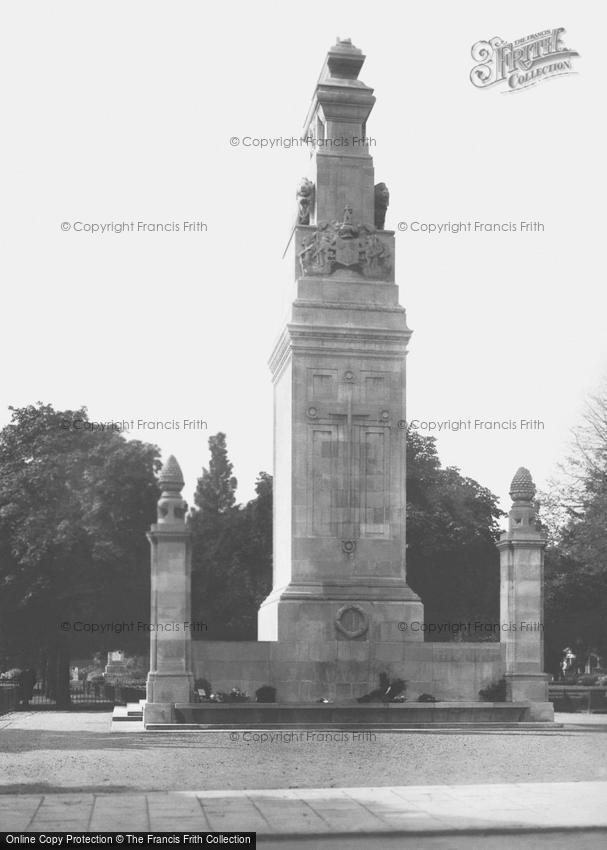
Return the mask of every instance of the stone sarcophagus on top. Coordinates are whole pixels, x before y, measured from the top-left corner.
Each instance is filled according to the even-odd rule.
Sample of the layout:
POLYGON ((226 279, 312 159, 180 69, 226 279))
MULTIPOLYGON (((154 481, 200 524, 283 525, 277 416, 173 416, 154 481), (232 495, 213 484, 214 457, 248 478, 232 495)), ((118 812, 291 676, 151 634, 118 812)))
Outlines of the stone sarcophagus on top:
POLYGON ((340 41, 330 50, 317 85, 303 135, 314 138, 310 172, 298 188, 298 220, 291 246, 296 291, 290 319, 277 342, 270 363, 274 382, 275 462, 274 571, 273 589, 259 611, 259 640, 289 640, 315 635, 318 640, 421 638, 422 632, 398 634, 398 622, 423 619, 423 608, 417 595, 407 586, 405 564, 405 355, 410 334, 394 280, 394 233, 383 229, 389 194, 384 183, 377 186, 364 128, 375 99, 371 89, 357 78, 365 56, 348 41, 340 41))

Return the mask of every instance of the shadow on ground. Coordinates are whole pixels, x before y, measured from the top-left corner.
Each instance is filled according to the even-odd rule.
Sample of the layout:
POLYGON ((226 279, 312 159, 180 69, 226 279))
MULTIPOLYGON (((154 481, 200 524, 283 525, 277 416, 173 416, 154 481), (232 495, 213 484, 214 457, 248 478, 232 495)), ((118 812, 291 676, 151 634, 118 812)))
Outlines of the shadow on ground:
POLYGON ((131 795, 139 793, 130 786, 113 785, 109 787, 106 785, 94 785, 86 786, 82 785, 68 786, 51 785, 45 782, 39 782, 37 783, 19 783, 4 785, 0 786, 0 800, 3 795, 19 794, 17 795, 26 795, 71 794, 104 794, 127 793, 131 795))

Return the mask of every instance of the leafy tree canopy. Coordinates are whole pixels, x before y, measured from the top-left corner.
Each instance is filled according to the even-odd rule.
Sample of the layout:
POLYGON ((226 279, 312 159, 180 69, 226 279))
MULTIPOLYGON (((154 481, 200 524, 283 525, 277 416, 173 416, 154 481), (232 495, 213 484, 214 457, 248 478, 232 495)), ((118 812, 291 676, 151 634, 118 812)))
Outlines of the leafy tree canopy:
POLYGON ((236 479, 232 474, 232 464, 228 458, 225 433, 209 437, 210 461, 208 469, 203 469, 195 494, 195 507, 190 518, 193 554, 192 569, 192 605, 196 618, 207 623, 208 631, 200 636, 216 639, 255 639, 258 607, 271 588, 272 564, 272 477, 261 471, 255 486, 257 497, 244 506, 235 504, 236 479))
POLYGON ((562 468, 562 478, 541 495, 542 517, 549 539, 546 555, 545 585, 546 637, 549 669, 556 671, 562 651, 567 645, 573 647, 582 666, 590 651, 598 651, 603 657, 603 666, 607 666, 607 381, 586 403, 580 426, 574 430, 571 453, 562 468))
MULTIPOLYGON (((435 440, 410 429, 407 434, 407 581, 424 601, 426 623, 456 623, 472 621, 493 624, 499 623, 499 557, 495 545, 499 532, 498 519, 505 514, 497 507, 497 497, 472 479, 465 477, 454 467, 443 468, 437 453, 435 440)), ((481 629, 465 634, 466 640, 485 639, 492 633, 481 629)), ((459 634, 455 632, 442 633, 438 639, 442 640, 459 634)))
POLYGON ((134 440, 127 441, 118 431, 93 431, 85 427, 88 417, 86 409, 55 411, 51 405, 40 404, 11 409, 12 420, 0 433, 0 617, 3 623, 0 639, 5 655, 19 651, 30 659, 44 650, 68 653, 70 645, 77 645, 80 655, 85 648, 128 648, 130 642, 141 642, 135 631, 119 634, 62 627, 62 623, 98 624, 149 619, 149 548, 145 535, 154 517, 158 491, 155 474, 160 466, 157 447, 134 440))

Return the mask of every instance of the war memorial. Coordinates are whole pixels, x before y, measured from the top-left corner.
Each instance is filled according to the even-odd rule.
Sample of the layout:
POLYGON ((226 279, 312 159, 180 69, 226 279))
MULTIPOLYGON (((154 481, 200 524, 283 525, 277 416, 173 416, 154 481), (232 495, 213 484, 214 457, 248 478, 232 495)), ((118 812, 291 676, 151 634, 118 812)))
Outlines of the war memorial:
MULTIPOLYGON (((543 551, 545 542, 536 524, 533 481, 527 469, 520 468, 512 480, 509 525, 498 544, 501 565, 500 640, 492 642, 425 642, 423 600, 407 585, 405 461, 406 417, 406 356, 411 334, 396 282, 395 233, 385 227, 389 193, 385 183, 377 181, 366 141, 367 123, 375 101, 373 90, 358 79, 365 57, 348 39, 330 48, 318 81, 302 134, 313 139, 310 171, 297 189, 297 218, 289 248, 294 297, 289 321, 280 333, 269 361, 274 387, 274 587, 259 609, 257 642, 192 641, 190 631, 153 631, 144 720, 147 730, 181 726, 288 724, 386 724, 548 722, 554 719, 543 663, 543 551), (213 704, 195 701, 194 682, 203 677, 221 691, 237 687, 252 694, 264 685, 276 690, 273 703, 213 704), (358 702, 377 688, 380 676, 406 681, 406 702, 358 702), (478 692, 505 678, 505 702, 483 702, 478 692), (421 694, 435 699, 420 703, 421 694)), ((184 481, 177 461, 170 456, 162 471, 158 518, 149 533, 152 551, 152 624, 191 620, 189 534, 186 523, 187 507, 181 496, 184 481)))

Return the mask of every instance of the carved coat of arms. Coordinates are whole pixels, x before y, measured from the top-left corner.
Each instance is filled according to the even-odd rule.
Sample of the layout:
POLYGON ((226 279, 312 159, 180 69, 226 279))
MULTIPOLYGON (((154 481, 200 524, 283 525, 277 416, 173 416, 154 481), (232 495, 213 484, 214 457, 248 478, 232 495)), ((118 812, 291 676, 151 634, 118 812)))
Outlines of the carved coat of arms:
POLYGON ((314 232, 304 238, 300 246, 298 254, 301 271, 304 276, 314 276, 329 275, 339 268, 349 269, 369 278, 387 278, 391 271, 391 259, 389 246, 378 236, 376 231, 364 225, 354 224, 352 220, 352 207, 345 206, 343 222, 320 223, 314 232))

